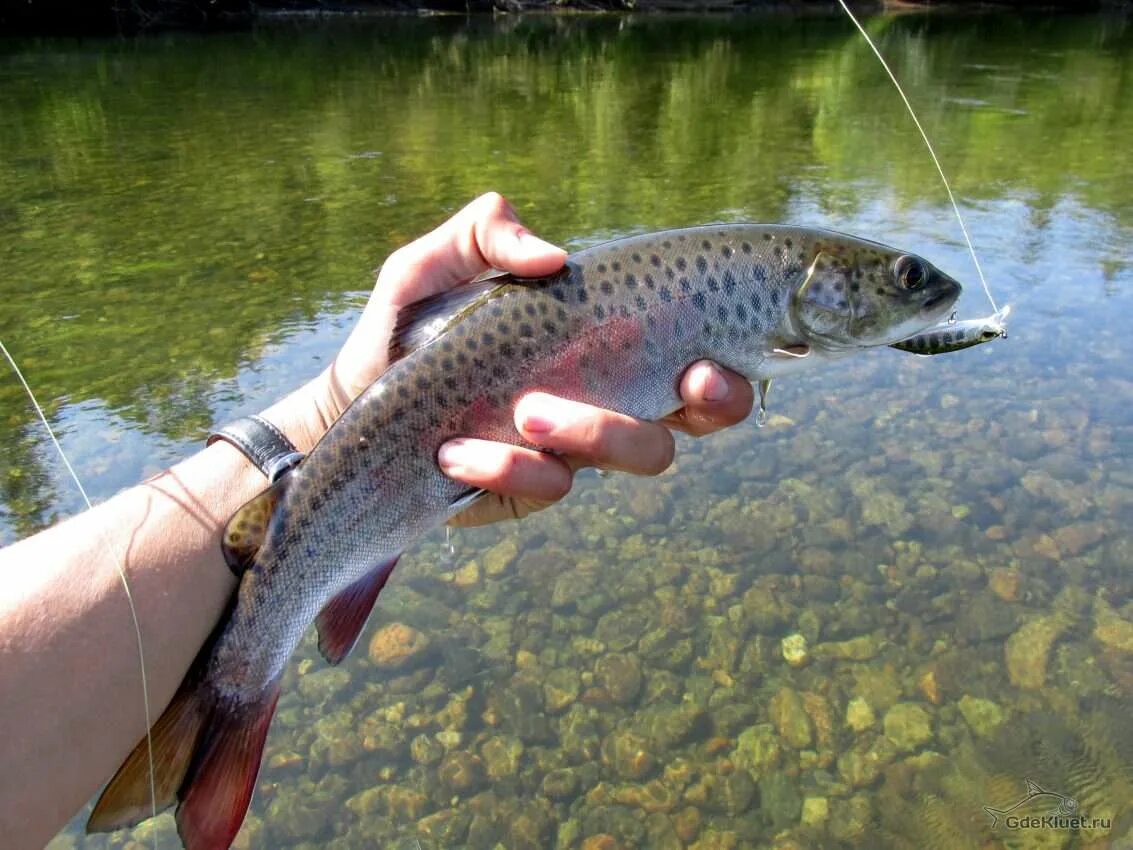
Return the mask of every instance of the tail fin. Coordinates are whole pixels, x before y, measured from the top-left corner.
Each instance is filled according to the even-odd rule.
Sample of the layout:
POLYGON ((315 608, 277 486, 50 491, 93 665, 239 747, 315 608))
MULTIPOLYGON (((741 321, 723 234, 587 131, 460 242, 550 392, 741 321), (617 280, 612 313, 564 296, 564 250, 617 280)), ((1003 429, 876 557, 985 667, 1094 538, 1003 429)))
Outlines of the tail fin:
POLYGON ((992 818, 991 828, 994 829, 998 826, 1001 818, 1005 817, 1009 813, 1005 810, 1001 810, 992 807, 984 806, 983 809, 988 816, 992 818))
MULTIPOLYGON (((254 702, 237 702, 215 694, 193 667, 170 704, 152 730, 156 806, 159 812, 178 802, 176 819, 185 850, 228 850, 246 815, 260 766, 264 744, 279 695, 279 680, 273 681, 254 702)), ((144 738, 121 766, 100 797, 88 821, 87 832, 105 832, 133 825, 151 816, 148 742, 144 738)))

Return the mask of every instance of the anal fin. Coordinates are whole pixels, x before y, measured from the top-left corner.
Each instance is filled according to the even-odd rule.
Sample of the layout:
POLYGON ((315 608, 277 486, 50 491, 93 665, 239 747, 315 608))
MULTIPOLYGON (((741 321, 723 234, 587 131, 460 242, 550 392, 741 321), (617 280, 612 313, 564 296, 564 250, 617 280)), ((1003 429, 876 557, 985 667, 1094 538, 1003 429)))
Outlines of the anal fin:
POLYGON ((377 567, 341 591, 328 602, 316 618, 316 624, 319 636, 318 646, 321 654, 331 665, 337 665, 349 654, 356 642, 368 618, 377 598, 395 567, 399 556, 395 556, 377 567))

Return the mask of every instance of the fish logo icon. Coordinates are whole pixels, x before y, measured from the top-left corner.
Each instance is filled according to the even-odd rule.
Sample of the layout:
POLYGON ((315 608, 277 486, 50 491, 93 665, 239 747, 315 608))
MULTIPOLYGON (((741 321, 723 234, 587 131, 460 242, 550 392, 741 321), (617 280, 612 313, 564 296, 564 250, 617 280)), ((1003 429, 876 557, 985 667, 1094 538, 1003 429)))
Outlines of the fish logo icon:
POLYGON ((983 810, 992 819, 991 828, 996 828, 1002 819, 1014 812, 1035 803, 1036 805, 1049 804, 1055 806, 1047 813, 1054 816, 1072 816, 1078 813, 1078 801, 1071 797, 1044 788, 1031 779, 1025 779, 1026 791, 1024 796, 1013 804, 1005 808, 997 808, 984 805, 983 810))

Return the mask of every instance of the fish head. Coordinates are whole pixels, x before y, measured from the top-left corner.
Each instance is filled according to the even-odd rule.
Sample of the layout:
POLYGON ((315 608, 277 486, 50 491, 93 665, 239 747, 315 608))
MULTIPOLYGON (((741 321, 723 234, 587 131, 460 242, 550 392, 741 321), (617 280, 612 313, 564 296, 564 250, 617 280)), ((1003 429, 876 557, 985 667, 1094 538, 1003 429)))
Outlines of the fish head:
POLYGON ((946 316, 961 293, 961 285, 923 258, 875 243, 845 237, 817 242, 812 263, 805 271, 791 298, 792 323, 806 345, 833 353, 886 345, 906 339, 939 321, 946 316))

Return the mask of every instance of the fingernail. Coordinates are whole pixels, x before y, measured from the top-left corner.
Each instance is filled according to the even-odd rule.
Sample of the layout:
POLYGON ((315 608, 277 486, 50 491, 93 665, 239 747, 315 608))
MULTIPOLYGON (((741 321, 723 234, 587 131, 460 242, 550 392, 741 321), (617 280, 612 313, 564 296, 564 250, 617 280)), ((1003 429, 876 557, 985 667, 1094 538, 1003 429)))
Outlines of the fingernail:
POLYGON ((470 448, 464 440, 456 439, 444 443, 438 451, 437 461, 442 470, 448 473, 467 466, 471 456, 470 448))
POLYGON ((555 422, 551 415, 546 411, 547 402, 540 403, 540 399, 536 396, 530 396, 521 400, 516 410, 516 425, 519 430, 531 434, 544 434, 550 432, 555 426, 555 422), (539 407, 545 408, 541 413, 539 407))
POLYGON ((715 366, 707 363, 707 369, 702 388, 702 395, 705 401, 712 402, 720 402, 726 400, 730 393, 730 385, 721 371, 715 366))
POLYGON ((558 252, 563 250, 523 229, 518 235, 519 241, 523 249, 535 253, 558 252))

